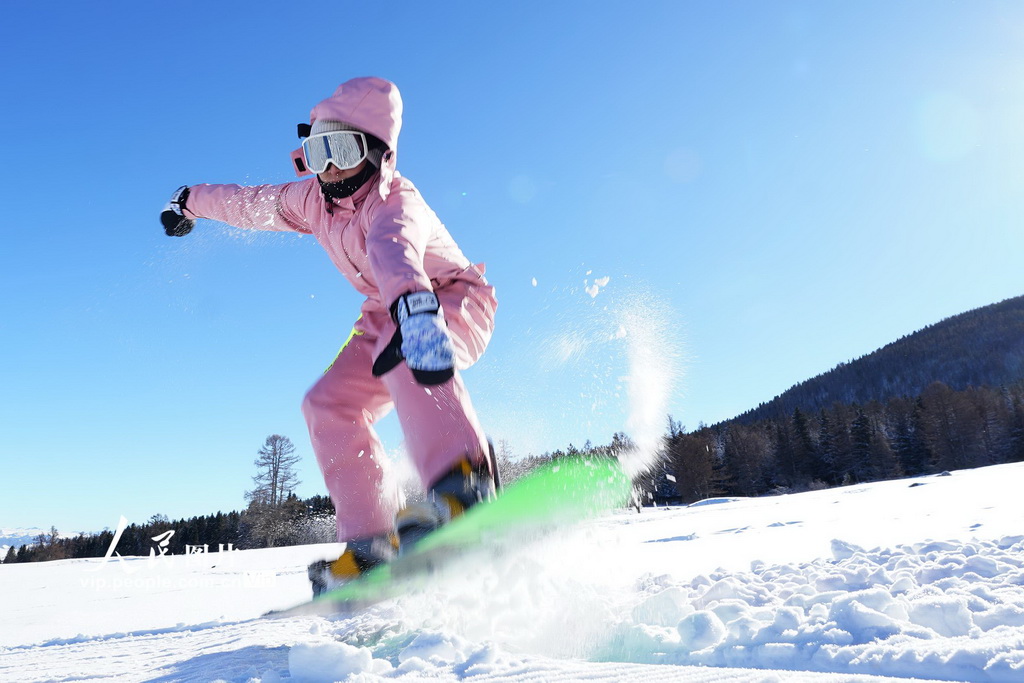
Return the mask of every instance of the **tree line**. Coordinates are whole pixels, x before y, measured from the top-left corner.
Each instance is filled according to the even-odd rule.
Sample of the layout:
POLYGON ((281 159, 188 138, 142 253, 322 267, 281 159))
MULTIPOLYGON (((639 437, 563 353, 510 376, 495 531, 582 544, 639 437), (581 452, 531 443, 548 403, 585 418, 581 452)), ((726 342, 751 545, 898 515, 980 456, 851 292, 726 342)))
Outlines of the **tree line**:
MULTIPOLYGON (((765 418, 752 422, 738 419, 689 431, 669 416, 662 455, 654 469, 635 480, 636 505, 688 503, 718 496, 755 496, 803 491, 1024 460, 1024 380, 1003 387, 971 387, 959 391, 935 381, 917 396, 848 404, 837 403, 811 412, 797 407, 787 416, 765 418)), ((327 495, 301 500, 286 488, 298 483, 291 471, 294 448, 288 438, 273 434, 259 451, 258 472, 247 510, 172 521, 158 514, 144 524, 124 527, 115 548, 118 555, 183 554, 190 548, 205 547, 206 551, 259 548, 334 541, 334 506, 327 495)), ((39 536, 34 544, 8 550, 4 563, 104 556, 110 548, 116 532, 63 538, 55 530, 39 536)), ((616 457, 634 447, 627 435, 619 432, 605 445, 586 444, 517 459, 506 441, 497 442, 496 457, 506 486, 547 461, 567 456, 616 457)))
POLYGON ((790 417, 797 407, 810 415, 836 403, 864 405, 903 396, 920 396, 934 382, 941 382, 957 392, 976 387, 1012 384, 1024 377, 1024 295, 951 317, 903 337, 867 355, 800 383, 768 402, 737 417, 737 421, 750 424, 769 418, 790 417))
MULTIPOLYGON (((192 551, 214 552, 334 541, 334 508, 328 496, 317 496, 301 500, 292 494, 276 508, 273 522, 264 514, 254 514, 252 509, 172 520, 163 515, 155 515, 145 523, 128 525, 123 528, 113 551, 124 557, 167 553, 177 555, 192 551)), ((76 558, 103 557, 109 552, 117 530, 106 529, 98 533, 62 537, 55 528, 48 533, 39 534, 32 544, 9 548, 3 563, 43 561, 76 558)))
POLYGON ((245 510, 174 520, 156 514, 143 524, 131 524, 114 531, 108 529, 96 534, 84 534, 63 538, 55 528, 36 537, 32 544, 9 548, 3 562, 27 562, 104 556, 112 552, 124 557, 195 552, 215 552, 334 541, 334 507, 327 495, 300 500, 292 491, 299 482, 292 469, 298 461, 293 444, 286 436, 270 435, 257 453, 254 489, 245 493, 249 505, 245 510))
MULTIPOLYGON (((655 482, 670 477, 677 501, 687 503, 715 496, 752 496, 800 491, 1013 462, 1024 461, 1024 381, 1002 387, 971 387, 957 392, 942 382, 931 383, 920 395, 858 404, 838 404, 809 413, 795 407, 789 416, 763 419, 751 423, 735 420, 709 427, 702 425, 693 432, 675 431, 666 436, 665 458, 652 478, 655 482)), ((645 495, 649 501, 672 499, 663 483, 657 491, 648 486, 645 495)))

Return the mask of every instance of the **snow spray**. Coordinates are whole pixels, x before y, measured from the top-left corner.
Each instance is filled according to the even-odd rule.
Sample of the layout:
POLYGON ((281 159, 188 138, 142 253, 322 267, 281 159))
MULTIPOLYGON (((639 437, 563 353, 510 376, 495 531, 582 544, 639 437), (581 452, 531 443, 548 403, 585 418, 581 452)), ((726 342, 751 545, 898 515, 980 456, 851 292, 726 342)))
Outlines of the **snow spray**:
POLYGON ((652 469, 662 455, 663 435, 667 425, 669 400, 681 375, 680 334, 670 334, 668 307, 651 294, 633 291, 618 308, 616 315, 620 325, 618 335, 624 339, 626 346, 627 374, 625 378, 628 405, 627 430, 634 442, 634 448, 619 458, 626 475, 635 477, 652 469))
POLYGON ((618 454, 627 474, 635 478, 654 467, 662 451, 670 403, 682 373, 683 345, 680 325, 673 318, 671 306, 642 285, 624 278, 594 277, 588 271, 581 287, 552 288, 537 300, 536 309, 514 324, 519 327, 514 353, 521 356, 510 361, 485 354, 484 362, 492 368, 513 367, 520 371, 513 377, 494 376, 490 383, 500 387, 504 407, 516 406, 487 417, 486 424, 498 434, 507 433, 514 444, 536 452, 568 444, 567 432, 581 432, 611 437, 613 432, 625 431, 631 446, 630 452, 618 454))

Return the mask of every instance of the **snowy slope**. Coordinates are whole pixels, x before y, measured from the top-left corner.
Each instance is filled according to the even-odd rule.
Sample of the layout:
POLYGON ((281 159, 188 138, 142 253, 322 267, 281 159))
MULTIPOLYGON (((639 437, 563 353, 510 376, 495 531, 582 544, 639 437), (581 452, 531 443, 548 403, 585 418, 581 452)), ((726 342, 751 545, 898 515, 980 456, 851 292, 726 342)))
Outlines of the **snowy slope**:
POLYGON ((1024 467, 1022 463, 928 477, 771 498, 723 501, 686 508, 616 512, 565 535, 470 567, 422 592, 350 616, 259 619, 261 613, 300 602, 308 593, 303 567, 312 559, 338 552, 334 545, 190 556, 74 561, 0 566, 0 680, 261 681, 403 680, 868 681, 904 678, 981 681, 1024 681, 1024 467))

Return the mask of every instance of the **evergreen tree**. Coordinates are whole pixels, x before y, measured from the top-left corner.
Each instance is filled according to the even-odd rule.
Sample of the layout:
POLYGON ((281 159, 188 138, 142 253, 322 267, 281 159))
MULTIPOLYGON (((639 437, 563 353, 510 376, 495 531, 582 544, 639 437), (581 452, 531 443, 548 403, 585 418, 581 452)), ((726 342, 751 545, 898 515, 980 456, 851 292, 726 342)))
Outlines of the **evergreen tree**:
POLYGON ((984 464, 984 447, 981 434, 984 421, 962 393, 957 393, 941 382, 936 382, 929 386, 921 396, 925 409, 925 423, 929 444, 937 469, 942 470, 962 469, 984 464))
POLYGON ((772 479, 775 486, 792 487, 798 483, 798 478, 795 455, 793 447, 789 421, 775 422, 774 429, 774 452, 775 468, 772 479))
POLYGON ((1011 409, 1009 415, 1009 435, 1007 453, 1006 458, 1007 462, 1019 462, 1024 461, 1024 400, 1019 395, 1011 398, 1011 409))
POLYGON ((731 492, 743 496, 755 496, 767 491, 767 477, 769 441, 763 428, 759 425, 749 426, 734 423, 727 426, 722 433, 723 451, 723 470, 731 492))
POLYGON ((837 417, 823 408, 819 416, 820 430, 818 453, 818 468, 815 473, 815 478, 828 484, 834 486, 841 483, 845 474, 845 467, 841 464, 844 460, 840 450, 841 444, 844 440, 840 438, 838 431, 837 417))
POLYGON ((795 476, 802 482, 812 479, 820 479, 823 470, 818 451, 811 434, 811 426, 807 416, 797 407, 793 413, 791 420, 792 424, 792 446, 795 476))
POLYGON ((979 417, 981 454, 979 464, 984 465, 1005 462, 1010 440, 1010 422, 1007 403, 1002 395, 979 387, 971 387, 965 392, 967 400, 979 417))
POLYGON ((895 456, 891 448, 890 443, 880 425, 872 425, 870 460, 870 478, 874 481, 885 480, 899 476, 900 470, 895 456))
POLYGON ((863 409, 859 409, 850 429, 853 458, 851 472, 854 480, 860 482, 875 481, 896 476, 900 471, 896 459, 882 425, 882 408, 876 403, 872 403, 863 409))
POLYGON ((851 441, 851 452, 852 460, 850 474, 855 482, 863 482, 871 479, 871 464, 873 439, 872 428, 870 419, 862 410, 858 410, 850 429, 851 441))
POLYGON ((613 434, 611 443, 608 448, 609 455, 616 458, 634 449, 635 445, 631 439, 623 432, 617 432, 613 434))
POLYGON ((670 470, 675 479, 675 487, 683 503, 690 503, 720 495, 723 475, 720 469, 719 446, 712 430, 706 428, 692 434, 680 434, 674 439, 670 439, 666 446, 670 470))
POLYGON ((903 472, 908 476, 915 476, 928 472, 932 457, 925 437, 924 416, 925 412, 923 404, 918 397, 908 412, 901 412, 897 418, 894 430, 894 451, 898 462, 903 472))

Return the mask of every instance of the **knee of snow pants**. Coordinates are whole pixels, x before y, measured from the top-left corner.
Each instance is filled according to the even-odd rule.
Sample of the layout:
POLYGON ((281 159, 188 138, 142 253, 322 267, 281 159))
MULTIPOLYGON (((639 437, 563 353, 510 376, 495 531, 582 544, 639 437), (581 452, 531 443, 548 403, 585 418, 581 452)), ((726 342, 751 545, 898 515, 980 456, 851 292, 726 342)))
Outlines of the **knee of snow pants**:
POLYGON ((313 449, 337 514, 338 541, 344 541, 378 534, 391 530, 399 502, 398 486, 388 481, 384 450, 371 425, 391 408, 391 400, 385 388, 369 371, 373 343, 359 335, 353 335, 333 364, 305 395, 302 407, 313 449))
POLYGON ((445 474, 464 456, 478 462, 487 456, 486 439, 459 372, 452 380, 441 385, 425 387, 417 383, 404 363, 380 378, 373 377, 371 370, 373 359, 393 333, 393 325, 387 315, 366 315, 365 310, 357 328, 332 365, 308 392, 302 404, 313 448, 337 512, 338 538, 343 541, 384 532, 392 528, 400 497, 397 483, 391 480, 385 452, 372 426, 394 406, 405 437, 406 450, 424 486, 428 486, 445 474))

